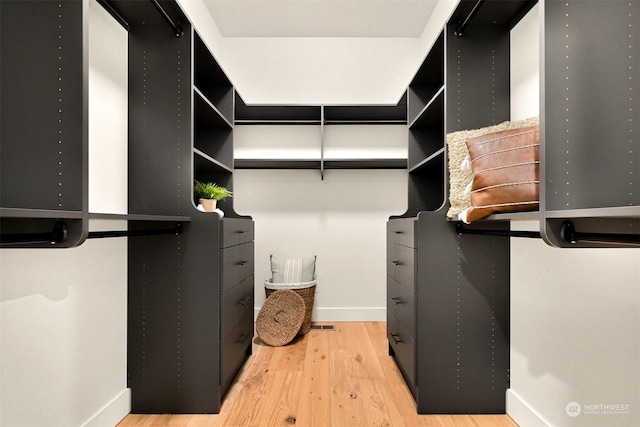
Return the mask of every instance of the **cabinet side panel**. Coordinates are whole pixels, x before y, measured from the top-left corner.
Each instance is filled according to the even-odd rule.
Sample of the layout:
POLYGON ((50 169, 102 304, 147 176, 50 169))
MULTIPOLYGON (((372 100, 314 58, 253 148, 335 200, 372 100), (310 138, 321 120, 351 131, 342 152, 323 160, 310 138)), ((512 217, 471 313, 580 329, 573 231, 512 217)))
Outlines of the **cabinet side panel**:
MULTIPOLYGON (((192 206, 191 155, 191 68, 190 61, 191 49, 190 38, 186 36, 179 38, 172 35, 164 21, 152 23, 149 19, 144 25, 131 26, 129 33, 129 213, 144 214, 182 215, 188 212, 187 208, 192 206)), ((154 16, 159 14, 153 10, 154 16)))
MULTIPOLYGON (((509 239, 501 237, 458 235, 454 223, 444 221, 442 212, 421 212, 419 220, 417 311, 418 315, 418 413, 505 413, 505 394, 509 381, 509 239)), ((495 229, 508 229, 508 223, 479 225, 495 229)))
POLYGON ((85 1, 10 1, 0 5, 1 27, 1 108, 0 149, 2 154, 0 168, 0 203, 2 207, 75 211, 83 210, 86 197, 87 112, 86 103, 86 68, 84 16, 85 1))
MULTIPOLYGON (((184 225, 182 236, 162 236, 129 238, 129 261, 128 379, 132 394, 132 413, 218 413, 220 404, 219 385, 219 325, 218 314, 219 300, 218 279, 219 275, 218 222, 205 217, 203 221, 196 219, 184 225)), ((133 223, 131 229, 146 229, 151 225, 133 223)))
POLYGON ((566 2, 546 2, 544 8, 544 38, 544 114, 542 140, 544 147, 543 163, 545 184, 545 207, 546 211, 640 205, 640 67, 640 1, 570 1, 566 2))

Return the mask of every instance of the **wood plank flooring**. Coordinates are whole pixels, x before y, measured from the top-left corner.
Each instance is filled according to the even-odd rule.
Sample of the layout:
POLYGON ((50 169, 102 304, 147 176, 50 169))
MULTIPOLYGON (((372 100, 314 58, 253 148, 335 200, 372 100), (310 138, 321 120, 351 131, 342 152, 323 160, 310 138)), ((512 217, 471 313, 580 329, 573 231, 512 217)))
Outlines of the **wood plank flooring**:
POLYGON ((508 415, 417 415, 415 403, 393 360, 388 354, 388 344, 386 338, 386 322, 337 322, 333 330, 313 330, 284 347, 270 347, 263 344, 256 335, 253 342, 253 354, 242 369, 224 401, 220 415, 128 415, 117 427, 269 427, 273 426, 300 427, 345 427, 368 426, 418 427, 518 427, 508 415))

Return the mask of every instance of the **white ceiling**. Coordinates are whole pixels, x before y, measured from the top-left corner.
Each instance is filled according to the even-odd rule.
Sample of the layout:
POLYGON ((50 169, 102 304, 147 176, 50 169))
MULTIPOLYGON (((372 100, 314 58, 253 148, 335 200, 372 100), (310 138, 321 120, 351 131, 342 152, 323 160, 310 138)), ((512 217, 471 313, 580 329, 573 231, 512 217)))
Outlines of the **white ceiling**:
POLYGON ((203 0, 224 37, 383 37, 387 38, 400 37, 419 37, 423 30, 438 0, 203 0))

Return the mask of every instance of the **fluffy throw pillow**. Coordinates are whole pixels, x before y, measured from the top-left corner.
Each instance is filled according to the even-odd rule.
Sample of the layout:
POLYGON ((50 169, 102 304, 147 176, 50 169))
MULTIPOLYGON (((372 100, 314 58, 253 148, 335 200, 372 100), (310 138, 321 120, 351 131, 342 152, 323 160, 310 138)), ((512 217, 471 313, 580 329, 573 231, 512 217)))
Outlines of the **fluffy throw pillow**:
POLYGON ((468 139, 466 143, 469 151, 471 169, 473 173, 473 178, 470 194, 471 207, 461 213, 460 218, 465 222, 472 222, 494 213, 537 210, 539 203, 539 127, 537 125, 522 128, 502 131, 468 139))
POLYGON ((292 283, 309 282, 315 279, 315 268, 316 256, 309 258, 285 258, 271 255, 270 259, 271 263, 272 277, 272 283, 292 283))

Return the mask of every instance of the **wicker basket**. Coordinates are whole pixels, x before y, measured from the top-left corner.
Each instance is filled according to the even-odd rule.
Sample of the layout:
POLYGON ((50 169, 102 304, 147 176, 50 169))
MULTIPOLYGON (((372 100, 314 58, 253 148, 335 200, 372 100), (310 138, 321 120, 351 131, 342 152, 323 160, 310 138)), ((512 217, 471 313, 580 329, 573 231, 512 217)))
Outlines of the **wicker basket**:
POLYGON ((297 335, 303 335, 309 332, 311 328, 311 320, 315 294, 316 288, 316 281, 297 283, 273 283, 270 279, 265 281, 265 293, 267 298, 273 293, 278 290, 292 290, 302 297, 305 303, 305 313, 302 325, 297 335))

